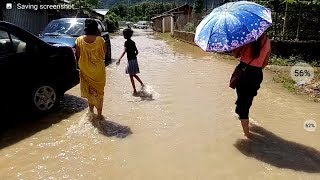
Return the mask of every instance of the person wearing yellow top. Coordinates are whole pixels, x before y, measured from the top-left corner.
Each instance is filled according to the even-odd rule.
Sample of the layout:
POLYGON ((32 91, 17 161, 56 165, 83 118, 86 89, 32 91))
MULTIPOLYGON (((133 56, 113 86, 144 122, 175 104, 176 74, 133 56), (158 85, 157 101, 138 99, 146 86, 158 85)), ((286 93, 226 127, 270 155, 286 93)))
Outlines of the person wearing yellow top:
POLYGON ((106 82, 105 57, 106 51, 106 47, 104 39, 100 35, 97 22, 93 19, 87 19, 85 22, 85 35, 81 36, 76 39, 76 53, 79 60, 80 76, 80 83, 81 97, 88 99, 89 108, 89 112, 92 116, 94 112, 94 106, 97 110, 98 114, 97 118, 100 119, 102 118, 103 101, 104 93, 104 89, 106 82))

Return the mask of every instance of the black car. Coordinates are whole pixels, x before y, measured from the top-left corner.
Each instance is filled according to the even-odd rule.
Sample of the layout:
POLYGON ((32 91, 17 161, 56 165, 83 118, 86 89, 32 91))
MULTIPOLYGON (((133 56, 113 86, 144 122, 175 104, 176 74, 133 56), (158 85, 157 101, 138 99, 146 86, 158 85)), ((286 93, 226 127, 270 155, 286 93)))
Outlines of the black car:
POLYGON ((58 105, 60 96, 61 98, 65 92, 79 83, 79 72, 77 69, 77 65, 72 48, 67 46, 54 46, 47 43, 30 33, 8 22, 0 21, 0 100, 0 111, 11 112, 19 112, 27 110, 31 112, 35 111, 39 113, 43 112, 47 112, 53 109, 58 105))
MULTIPOLYGON (((84 25, 86 18, 63 18, 55 20, 54 20, 49 23, 46 27, 39 35, 40 38, 44 41, 50 44, 61 44, 69 46, 73 48, 75 48, 75 42, 76 38, 82 35, 84 35, 84 25)), ((105 57, 105 60, 106 64, 110 63, 111 61, 111 47, 109 33, 108 33, 106 28, 100 20, 96 19, 95 20, 97 21, 99 30, 100 30, 102 36, 106 42, 107 49, 107 53, 105 57)))

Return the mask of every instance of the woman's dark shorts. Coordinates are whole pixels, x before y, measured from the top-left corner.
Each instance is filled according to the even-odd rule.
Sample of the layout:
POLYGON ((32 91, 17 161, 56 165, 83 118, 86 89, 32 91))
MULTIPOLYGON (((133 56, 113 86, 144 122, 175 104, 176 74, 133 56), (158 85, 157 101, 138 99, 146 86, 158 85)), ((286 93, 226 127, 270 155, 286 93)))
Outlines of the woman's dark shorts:
POLYGON ((251 66, 249 66, 241 62, 236 68, 242 68, 246 66, 247 66, 246 70, 243 76, 241 76, 239 83, 236 87, 237 97, 238 97, 236 103, 236 108, 235 112, 239 115, 240 120, 249 118, 249 112, 254 96, 256 96, 258 91, 260 87, 260 85, 263 79, 263 75, 262 68, 255 67, 251 66))

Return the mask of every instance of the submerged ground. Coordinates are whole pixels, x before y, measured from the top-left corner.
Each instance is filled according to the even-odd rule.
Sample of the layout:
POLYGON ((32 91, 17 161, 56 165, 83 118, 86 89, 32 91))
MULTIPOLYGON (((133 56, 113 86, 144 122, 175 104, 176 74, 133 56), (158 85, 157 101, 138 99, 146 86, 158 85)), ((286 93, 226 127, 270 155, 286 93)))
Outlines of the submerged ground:
MULTIPOLYGON (((28 121, 6 130, 1 135, 0 166, 0 176, 4 179, 106 179, 110 180, 141 179, 167 180, 174 179, 194 180, 231 179, 320 179, 320 129, 310 133, 304 129, 304 121, 311 119, 320 124, 320 104, 289 93, 279 84, 273 82, 271 72, 265 71, 263 84, 253 104, 251 115, 253 125, 251 129, 256 134, 254 140, 247 140, 243 137, 240 125, 234 114, 235 92, 227 86, 236 62, 206 53, 191 45, 176 41, 165 42, 147 31, 137 30, 133 39, 140 51, 138 58, 141 72, 140 77, 147 85, 146 91, 140 93, 141 97, 133 97, 129 79, 125 73, 126 60, 119 66, 112 64, 107 67, 107 84, 105 90, 104 113, 106 121, 95 128, 86 115, 87 107, 86 102, 80 98, 79 86, 68 91, 60 110, 37 121, 28 121), (98 129, 106 133, 101 134, 98 129)), ((123 49, 124 38, 120 36, 114 36, 111 40, 114 58, 119 57, 123 49)), ((2 121, 12 121, 9 117, 2 121)))

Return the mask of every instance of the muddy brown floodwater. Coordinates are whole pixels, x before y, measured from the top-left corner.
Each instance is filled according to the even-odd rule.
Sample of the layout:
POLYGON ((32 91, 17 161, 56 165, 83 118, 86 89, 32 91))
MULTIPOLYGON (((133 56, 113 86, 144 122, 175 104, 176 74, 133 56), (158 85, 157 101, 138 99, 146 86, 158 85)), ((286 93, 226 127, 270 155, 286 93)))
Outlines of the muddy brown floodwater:
MULTIPOLYGON (((234 114, 235 92, 227 86, 229 78, 236 63, 202 51, 196 47, 176 41, 165 42, 150 32, 137 30, 133 38, 140 51, 138 58, 141 72, 140 77, 148 86, 142 97, 133 97, 129 79, 125 74, 126 59, 118 67, 114 63, 107 67, 107 84, 105 90, 104 113, 105 119, 131 129, 132 134, 116 137, 109 137, 99 133, 86 116, 87 106, 80 97, 79 86, 68 91, 62 109, 45 117, 38 121, 31 121, 5 131, 1 138, 0 163, 0 179, 77 179, 140 180, 144 179, 163 180, 179 179, 186 180, 237 179, 320 179, 320 128, 313 132, 306 131, 303 127, 304 121, 311 119, 316 121, 320 126, 320 104, 309 101, 302 97, 290 94, 278 84, 273 83, 270 72, 266 71, 263 84, 254 102, 251 115, 253 126, 251 130, 257 134, 254 140, 248 141, 243 137, 240 125, 234 114)), ((124 39, 120 36, 114 36, 111 40, 114 59, 119 57, 123 47, 124 39)))

